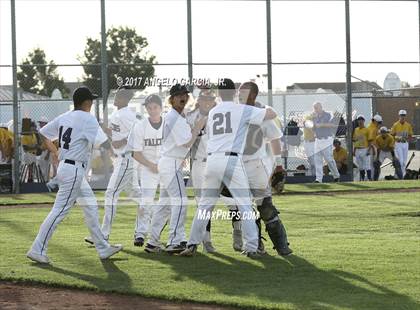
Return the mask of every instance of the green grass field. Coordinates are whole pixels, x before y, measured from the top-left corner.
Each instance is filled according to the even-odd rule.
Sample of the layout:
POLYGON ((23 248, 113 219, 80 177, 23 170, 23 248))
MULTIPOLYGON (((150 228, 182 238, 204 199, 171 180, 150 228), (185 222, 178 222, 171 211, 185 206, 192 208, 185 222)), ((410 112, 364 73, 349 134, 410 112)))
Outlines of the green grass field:
MULTIPOLYGON (((48 208, 0 208, 0 235, 4 238, 0 245, 0 279, 42 283, 50 285, 133 294, 175 300, 185 300, 253 308, 304 309, 420 309, 420 192, 357 193, 357 189, 390 189, 390 182, 353 185, 302 185, 288 186, 288 191, 332 191, 327 195, 310 194, 277 196, 275 200, 289 233, 289 239, 296 254, 287 258, 278 257, 270 248, 268 257, 254 261, 232 251, 230 221, 215 221, 212 226, 214 243, 220 253, 215 255, 200 254, 194 258, 171 257, 165 254, 150 255, 132 245, 132 239, 135 211, 133 206, 120 206, 112 234, 112 242, 125 244, 125 251, 109 261, 101 263, 94 249, 85 245, 82 238, 88 233, 84 225, 80 208, 75 207, 68 218, 60 225, 49 246, 49 255, 53 262, 52 266, 42 267, 29 261, 25 255, 42 221, 48 212, 48 208), (336 192, 341 190, 355 190, 352 194, 336 192)), ((398 182, 399 188, 420 187, 418 182, 398 182)), ((188 229, 195 207, 191 206, 189 212, 188 229)), ((20 196, 20 202, 33 198, 20 196)))
MULTIPOLYGON (((361 191, 359 190, 368 191, 382 190, 397 189, 410 189, 415 188, 420 189, 420 182, 415 180, 406 180, 402 181, 398 180, 396 181, 364 182, 329 183, 317 184, 310 183, 304 184, 286 184, 284 194, 314 193, 317 192, 336 192, 334 193, 353 191, 361 191)), ((49 203, 54 203, 55 195, 54 193, 37 193, 39 194, 0 195, 0 205, 38 204, 49 203)), ((99 191, 95 193, 100 203, 104 200, 104 191, 99 191)), ((190 188, 187 193, 191 197, 193 196, 193 192, 190 188)), ((120 197, 125 197, 124 192, 120 197)))

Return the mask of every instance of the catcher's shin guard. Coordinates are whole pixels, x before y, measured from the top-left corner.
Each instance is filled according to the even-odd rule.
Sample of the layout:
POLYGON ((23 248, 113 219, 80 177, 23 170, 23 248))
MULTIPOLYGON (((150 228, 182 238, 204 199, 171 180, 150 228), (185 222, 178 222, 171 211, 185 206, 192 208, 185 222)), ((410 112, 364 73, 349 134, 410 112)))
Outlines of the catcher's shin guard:
POLYGON ((264 240, 266 239, 262 236, 261 217, 256 220, 256 224, 258 229, 258 253, 260 254, 264 254, 266 253, 263 241, 264 240))
POLYGON ((267 223, 266 224, 266 229, 269 236, 274 246, 274 248, 278 253, 278 254, 283 256, 288 255, 292 253, 292 251, 289 247, 286 230, 280 219, 277 217, 271 221, 267 223))
POLYGON ((292 251, 289 247, 289 245, 285 228, 278 216, 279 213, 275 207, 272 203, 272 197, 265 197, 263 200, 262 205, 258 207, 260 214, 261 218, 265 223, 267 232, 273 244, 274 249, 278 252, 279 255, 288 255, 292 253, 292 251))

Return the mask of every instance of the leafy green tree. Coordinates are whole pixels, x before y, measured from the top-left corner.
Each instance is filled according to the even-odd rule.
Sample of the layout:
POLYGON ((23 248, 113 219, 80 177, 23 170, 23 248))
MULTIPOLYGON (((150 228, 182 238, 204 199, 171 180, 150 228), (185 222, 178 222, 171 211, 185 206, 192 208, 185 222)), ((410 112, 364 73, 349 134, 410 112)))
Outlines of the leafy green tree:
MULTIPOLYGON (((154 69, 153 64, 155 61, 155 56, 149 54, 146 49, 148 45, 147 39, 137 34, 135 28, 124 27, 120 26, 109 29, 106 34, 107 42, 108 79, 108 89, 118 88, 117 77, 122 77, 125 83, 125 78, 141 78, 143 82, 147 79, 154 76, 154 69)), ((83 65, 84 71, 83 82, 89 87, 100 94, 102 93, 101 76, 101 67, 97 64, 101 64, 101 43, 99 39, 88 38, 83 56, 78 58, 83 65)), ((144 89, 144 83, 138 83, 132 86, 139 89, 144 89)))
POLYGON ((35 48, 33 51, 29 52, 28 56, 24 59, 19 67, 17 74, 18 85, 22 89, 29 92, 50 97, 54 89, 60 90, 64 98, 69 96, 69 90, 65 85, 63 78, 57 73, 57 66, 53 60, 47 61, 45 51, 39 48, 35 48))

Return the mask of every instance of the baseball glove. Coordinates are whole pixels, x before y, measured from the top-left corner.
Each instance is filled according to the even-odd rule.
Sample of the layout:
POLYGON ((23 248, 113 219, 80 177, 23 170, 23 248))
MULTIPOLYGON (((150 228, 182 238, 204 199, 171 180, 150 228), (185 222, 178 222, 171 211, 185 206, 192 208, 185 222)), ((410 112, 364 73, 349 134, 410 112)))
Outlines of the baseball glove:
POLYGON ((277 166, 274 170, 273 174, 272 174, 270 182, 272 189, 273 193, 280 194, 284 189, 287 173, 283 168, 282 166, 277 166))

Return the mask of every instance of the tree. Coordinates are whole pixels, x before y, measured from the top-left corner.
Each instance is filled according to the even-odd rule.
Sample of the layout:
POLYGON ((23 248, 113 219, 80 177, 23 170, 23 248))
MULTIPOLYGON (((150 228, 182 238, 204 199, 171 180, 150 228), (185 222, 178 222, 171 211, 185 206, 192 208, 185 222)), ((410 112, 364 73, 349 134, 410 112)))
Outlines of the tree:
MULTIPOLYGON (((154 69, 153 64, 155 60, 155 56, 149 55, 146 49, 148 45, 147 39, 137 34, 135 28, 124 27, 120 26, 109 29, 106 34, 107 48, 108 74, 108 89, 118 88, 117 77, 121 77, 125 80, 127 78, 141 78, 143 81, 154 76, 154 69), (124 64, 122 65, 111 65, 113 64, 124 64)), ((83 64, 84 73, 83 80, 86 86, 91 87, 95 92, 102 93, 101 70, 99 65, 101 62, 101 42, 97 39, 88 38, 83 57, 79 57, 79 61, 83 64)), ((139 83, 130 86, 140 89, 145 89, 144 83, 139 83)))
POLYGON ((29 52, 27 58, 23 60, 17 73, 17 78, 19 87, 26 91, 37 94, 50 97, 54 89, 60 90, 63 96, 63 98, 68 97, 69 91, 65 84, 63 79, 57 72, 57 65, 51 60, 47 61, 45 52, 39 48, 35 48, 33 51, 29 52))

